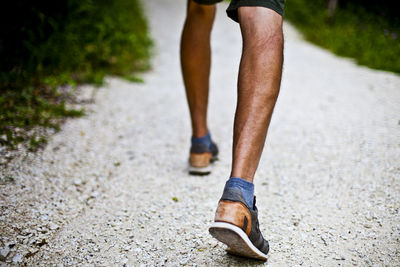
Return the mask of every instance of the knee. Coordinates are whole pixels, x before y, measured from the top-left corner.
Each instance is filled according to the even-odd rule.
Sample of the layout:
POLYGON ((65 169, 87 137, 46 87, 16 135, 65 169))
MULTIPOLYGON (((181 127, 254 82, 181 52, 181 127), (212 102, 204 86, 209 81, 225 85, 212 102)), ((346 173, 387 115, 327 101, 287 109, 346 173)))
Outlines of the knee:
POLYGON ((284 41, 282 32, 276 31, 278 32, 266 32, 262 30, 258 31, 253 37, 246 41, 246 45, 251 47, 255 49, 257 51, 261 53, 263 51, 267 52, 273 50, 282 50, 284 41))
POLYGON ((282 49, 284 40, 283 38, 282 25, 282 17, 278 14, 270 9, 259 7, 244 7, 239 9, 239 21, 241 28, 243 40, 246 46, 250 46, 254 48, 258 48, 262 50, 269 49, 282 49))

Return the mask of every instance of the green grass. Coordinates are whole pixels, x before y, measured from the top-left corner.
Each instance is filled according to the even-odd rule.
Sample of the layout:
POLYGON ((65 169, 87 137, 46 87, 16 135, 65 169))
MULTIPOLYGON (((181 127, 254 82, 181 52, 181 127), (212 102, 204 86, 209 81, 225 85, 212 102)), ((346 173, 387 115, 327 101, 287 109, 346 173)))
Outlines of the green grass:
POLYGON ((70 109, 66 108, 66 101, 70 98, 67 96, 63 96, 54 88, 47 92, 44 90, 37 90, 32 87, 27 87, 21 90, 8 90, 1 94, 0 99, 0 105, 1 109, 0 118, 0 127, 1 133, 0 144, 5 145, 13 149, 19 143, 26 141, 30 150, 35 150, 47 142, 43 136, 38 135, 38 131, 31 131, 35 127, 51 128, 54 130, 59 130, 59 126, 62 118, 83 116, 84 112, 83 110, 70 109))
POLYGON ((328 17, 327 6, 327 1, 321 0, 310 1, 302 0, 290 0, 286 2, 285 11, 285 17, 297 27, 304 35, 306 39, 333 52, 337 55, 354 58, 358 64, 367 66, 371 68, 385 70, 400 74, 400 19, 393 14, 393 10, 386 9, 381 12, 374 12, 374 8, 370 6, 355 3, 343 5, 337 9, 333 17, 328 17))
POLYGON ((68 104, 74 101, 74 89, 78 84, 88 83, 101 86, 106 75, 117 75, 134 82, 142 82, 134 73, 148 69, 152 43, 148 31, 148 27, 138 0, 62 0, 58 1, 40 0, 35 1, 22 0, 11 2, 7 10, 9 21, 4 21, 1 17, 0 34, 7 37, 0 40, 0 104, 0 145, 14 149, 21 143, 26 144, 33 151, 47 142, 43 131, 33 131, 38 128, 58 130, 63 120, 68 117, 78 117, 84 115, 84 110, 68 108, 68 104))

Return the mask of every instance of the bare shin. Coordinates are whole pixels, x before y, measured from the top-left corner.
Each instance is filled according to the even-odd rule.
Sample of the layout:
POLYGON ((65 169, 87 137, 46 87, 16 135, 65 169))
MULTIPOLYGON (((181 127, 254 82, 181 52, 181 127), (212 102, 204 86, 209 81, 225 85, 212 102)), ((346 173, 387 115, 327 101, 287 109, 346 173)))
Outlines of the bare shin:
POLYGON ((235 118, 233 144, 233 159, 231 176, 245 179, 252 182, 261 156, 274 107, 279 93, 281 78, 283 59, 283 46, 282 17, 273 11, 269 9, 261 7, 239 7, 239 18, 243 40, 243 48, 238 81, 238 99, 235 118))
POLYGON ((181 58, 181 65, 186 94, 190 112, 192 127, 192 136, 197 137, 203 136, 208 133, 207 124, 207 113, 210 69, 211 61, 210 35, 212 28, 216 9, 215 5, 200 5, 190 0, 188 0, 187 16, 185 22, 181 39, 181 48, 180 52, 181 58))

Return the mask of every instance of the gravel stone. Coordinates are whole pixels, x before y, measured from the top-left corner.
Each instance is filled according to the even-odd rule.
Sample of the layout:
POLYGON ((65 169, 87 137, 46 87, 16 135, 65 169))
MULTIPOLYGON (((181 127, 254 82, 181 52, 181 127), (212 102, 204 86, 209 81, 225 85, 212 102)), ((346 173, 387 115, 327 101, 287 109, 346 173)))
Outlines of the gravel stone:
POLYGON ((23 262, 22 261, 22 257, 24 256, 20 254, 16 254, 13 258, 12 261, 14 264, 19 263, 23 262))
POLYGON ((60 226, 52 222, 51 221, 48 225, 49 229, 53 231, 59 229, 60 227, 60 226))
POLYGON ((5 261, 10 251, 10 248, 7 246, 6 246, 0 249, 0 259, 1 261, 5 261))

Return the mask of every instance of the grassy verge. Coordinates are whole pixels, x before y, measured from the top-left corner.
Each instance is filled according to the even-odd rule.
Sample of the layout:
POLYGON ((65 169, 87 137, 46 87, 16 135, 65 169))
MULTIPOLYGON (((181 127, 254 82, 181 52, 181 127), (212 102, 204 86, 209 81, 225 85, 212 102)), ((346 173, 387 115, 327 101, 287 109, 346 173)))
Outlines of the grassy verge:
POLYGON ((0 10, 0 33, 2 37, 0 43, 0 56, 2 60, 0 64, 0 147, 16 148, 20 143, 25 143, 32 151, 46 142, 43 131, 34 131, 38 128, 58 130, 63 118, 82 116, 85 110, 69 109, 67 104, 73 100, 74 87, 79 84, 88 83, 100 85, 107 74, 130 78, 131 81, 141 81, 132 73, 148 68, 152 42, 148 34, 148 28, 138 0, 62 0, 58 1, 40 0, 36 1, 22 0, 11 2, 7 9, 0 10))
POLYGON ((390 2, 380 3, 376 1, 366 1, 367 3, 360 1, 341 1, 333 16, 328 16, 327 5, 327 1, 323 0, 308 1, 304 0, 290 0, 286 2, 285 11, 285 16, 290 21, 304 34, 306 39, 318 45, 328 49, 339 55, 354 58, 358 64, 365 65, 372 68, 385 70, 400 73, 400 18, 396 14, 396 9, 391 9, 389 5, 384 5, 390 2))

